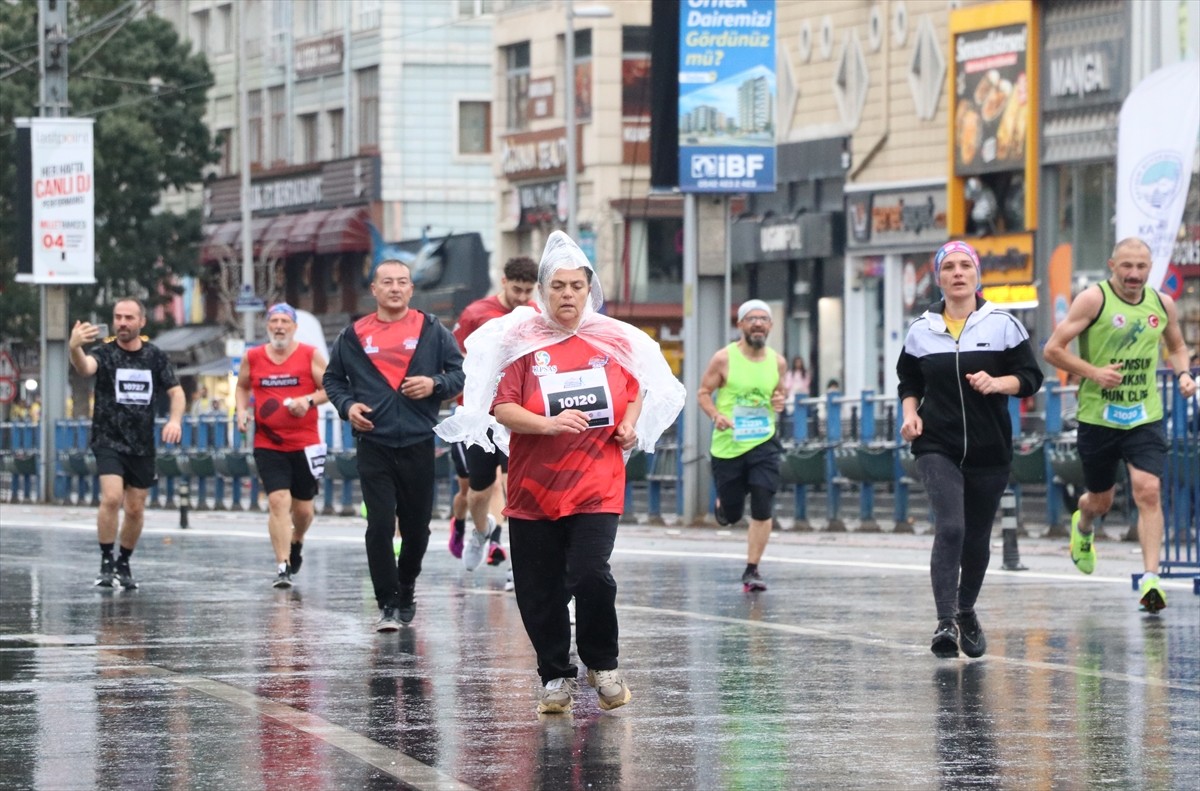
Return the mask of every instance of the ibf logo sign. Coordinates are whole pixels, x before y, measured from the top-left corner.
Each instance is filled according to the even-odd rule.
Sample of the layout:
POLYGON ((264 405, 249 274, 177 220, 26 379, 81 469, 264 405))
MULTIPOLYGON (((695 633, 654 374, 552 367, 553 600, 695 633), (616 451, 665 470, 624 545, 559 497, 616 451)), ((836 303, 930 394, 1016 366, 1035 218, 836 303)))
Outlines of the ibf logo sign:
POLYGON ((765 168, 765 157, 760 154, 692 154, 691 159, 691 178, 698 179, 742 178, 752 179, 765 168))

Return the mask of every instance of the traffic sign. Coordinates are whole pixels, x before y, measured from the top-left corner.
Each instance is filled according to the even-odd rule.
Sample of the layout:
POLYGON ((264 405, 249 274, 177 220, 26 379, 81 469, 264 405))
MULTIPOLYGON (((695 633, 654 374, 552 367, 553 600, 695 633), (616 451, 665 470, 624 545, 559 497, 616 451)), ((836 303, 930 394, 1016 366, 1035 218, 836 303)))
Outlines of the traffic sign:
POLYGON ((0 403, 8 404, 13 402, 16 396, 17 388, 14 380, 7 378, 0 378, 0 403))
POLYGON ((259 312, 265 310, 265 302, 254 293, 252 287, 248 284, 243 284, 240 290, 234 306, 234 311, 240 313, 259 312))
POLYGON ((19 378, 19 372, 12 357, 7 350, 0 349, 0 378, 15 380, 19 378))

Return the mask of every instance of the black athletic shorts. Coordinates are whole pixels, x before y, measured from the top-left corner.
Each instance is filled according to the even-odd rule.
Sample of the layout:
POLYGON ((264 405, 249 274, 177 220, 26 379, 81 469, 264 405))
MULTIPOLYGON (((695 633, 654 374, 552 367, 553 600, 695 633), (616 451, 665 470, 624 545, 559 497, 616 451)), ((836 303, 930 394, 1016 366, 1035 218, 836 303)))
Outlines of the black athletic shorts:
POLYGON ((96 459, 98 475, 116 475, 122 477, 125 488, 149 489, 154 485, 157 479, 154 456, 136 456, 123 454, 111 448, 93 447, 92 451, 96 459))
POLYGON ((468 478, 469 476, 467 459, 466 454, 466 444, 459 442, 451 443, 449 451, 457 478, 468 478))
POLYGON ((1163 421, 1159 420, 1129 429, 1121 429, 1084 423, 1078 424, 1077 439, 1077 448, 1082 464, 1086 490, 1097 493, 1106 492, 1115 485, 1119 469, 1119 463, 1123 460, 1135 468, 1160 478, 1164 475, 1168 447, 1164 431, 1163 421))
MULTIPOLYGON (((497 479, 497 466, 507 473, 508 465, 508 456, 497 447, 491 453, 478 445, 472 445, 466 449, 466 458, 470 489, 479 492, 487 490, 497 479)), ((489 440, 491 435, 489 431, 489 440)))
POLYGON ((278 451, 260 448, 254 448, 254 457, 260 479, 266 493, 285 489, 289 490, 294 500, 307 501, 314 499, 318 491, 318 482, 312 475, 306 455, 303 450, 293 451, 278 451))

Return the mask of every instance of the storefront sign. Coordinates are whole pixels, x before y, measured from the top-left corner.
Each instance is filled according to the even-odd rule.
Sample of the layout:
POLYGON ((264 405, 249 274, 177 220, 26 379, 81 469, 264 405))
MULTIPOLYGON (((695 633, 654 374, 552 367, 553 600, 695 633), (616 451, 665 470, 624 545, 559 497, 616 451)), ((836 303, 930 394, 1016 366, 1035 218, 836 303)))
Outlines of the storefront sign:
POLYGON ((554 181, 545 183, 523 185, 518 188, 520 204, 520 218, 519 227, 524 228, 557 222, 560 218, 560 204, 565 209, 565 181, 554 181))
MULTIPOLYGON (((566 176, 566 131, 563 127, 544 131, 513 134, 503 138, 501 155, 503 172, 506 178, 513 181, 554 176, 566 176)), ((582 170, 582 135, 577 135, 576 170, 582 170)))
POLYGON ((343 68, 344 50, 343 38, 340 34, 312 41, 297 43, 294 48, 294 66, 297 79, 304 79, 324 74, 340 72, 343 68))
POLYGON ((622 124, 623 164, 633 164, 650 165, 650 146, 651 128, 649 120, 643 121, 624 120, 622 124))
POLYGON ((530 119, 543 119, 555 117, 555 104, 554 100, 555 88, 555 81, 553 76, 529 80, 528 93, 527 114, 530 119))
POLYGON ((1115 103, 1127 92, 1127 71, 1123 62, 1121 42, 1109 40, 1069 47, 1045 50, 1043 62, 1043 78, 1042 109, 1051 112, 1070 108, 1115 103))
POLYGON ((834 255, 833 232, 833 215, 828 213, 807 213, 791 218, 774 218, 760 222, 744 221, 731 225, 730 249, 732 262, 738 264, 755 262, 827 257, 834 255))
POLYGON ((43 284, 94 284, 95 208, 93 118, 30 118, 16 120, 17 140, 16 196, 21 220, 18 236, 16 281, 43 284))
MULTIPOLYGON (((252 180, 250 201, 252 212, 275 213, 334 207, 380 199, 379 157, 359 157, 327 162, 298 171, 290 167, 288 175, 272 176, 260 175, 252 180)), ((204 190, 204 215, 206 222, 240 218, 240 177, 234 176, 214 180, 204 190)))
POLYGON ((1011 234, 971 239, 972 243, 979 255, 983 286, 1032 283, 1034 278, 1033 234, 1011 234))
POLYGON ((954 41, 956 72, 954 155, 955 171, 959 176, 1024 169, 1027 130, 1034 125, 1030 122, 1029 86, 1026 73, 1026 63, 1029 38, 1027 24, 1016 24, 982 30, 966 31, 957 34, 954 41))
POLYGON ((846 194, 848 237, 850 247, 884 247, 928 243, 931 249, 947 238, 946 225, 946 193, 943 187, 929 189, 846 194))
POLYGON ((775 166, 776 92, 775 0, 688 0, 680 9, 679 84, 679 190, 686 192, 775 192, 775 166))

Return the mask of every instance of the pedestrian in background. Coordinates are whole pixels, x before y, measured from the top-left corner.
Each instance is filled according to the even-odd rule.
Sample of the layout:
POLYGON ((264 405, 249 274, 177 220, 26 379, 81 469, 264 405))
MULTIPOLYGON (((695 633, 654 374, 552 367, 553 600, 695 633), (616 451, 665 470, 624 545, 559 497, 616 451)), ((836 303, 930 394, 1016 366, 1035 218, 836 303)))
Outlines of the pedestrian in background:
POLYGON ((1161 478, 1165 471, 1168 448, 1163 423, 1163 408, 1156 376, 1163 342, 1181 395, 1187 400, 1197 393, 1197 384, 1189 370, 1189 359, 1173 298, 1146 286, 1152 265, 1150 248, 1141 239, 1130 237, 1116 243, 1108 263, 1111 274, 1107 280, 1083 290, 1072 302, 1065 320, 1058 324, 1045 346, 1043 355, 1049 363, 1081 378, 1078 394, 1077 443, 1086 488, 1072 517, 1070 553, 1077 568, 1087 575, 1094 570, 1096 555, 1093 542, 1095 525, 1112 507, 1119 464, 1124 460, 1138 514, 1137 527, 1145 572, 1140 580, 1139 602, 1146 611, 1157 612, 1167 605, 1158 575, 1164 523, 1161 499, 1161 478), (1079 337, 1079 355, 1071 352, 1068 345, 1079 337))
POLYGON ((297 319, 296 310, 284 302, 269 307, 266 315, 268 343, 247 350, 240 365, 235 393, 237 426, 245 434, 253 411, 255 464, 268 499, 268 530, 277 563, 274 588, 291 588, 293 576, 301 569, 303 540, 314 519, 314 501, 325 464, 326 449, 319 436, 317 405, 327 401, 322 382, 327 363, 316 347, 296 341, 297 319))
POLYGON ((741 581, 745 592, 765 591, 767 586, 758 568, 772 529, 775 494, 780 487, 782 446, 777 429, 777 415, 783 410, 787 396, 784 383, 787 361, 778 353, 765 345, 773 323, 770 307, 763 300, 751 299, 739 306, 737 318, 742 338, 715 352, 703 375, 697 395, 698 406, 712 420, 711 461, 717 497, 715 518, 720 526, 740 521, 744 511, 746 498, 750 496, 750 521, 747 537, 747 562, 741 581))
POLYGON ((901 437, 910 443, 933 513, 934 542, 931 557, 931 579, 938 620, 930 650, 939 657, 981 656, 986 652, 986 640, 974 608, 989 564, 992 525, 1009 477, 1012 454, 1012 427, 1008 404, 1009 396, 1022 398, 1039 391, 1043 378, 1025 328, 1010 313, 1000 310, 977 294, 981 284, 981 268, 976 250, 963 241, 945 243, 934 256, 935 277, 944 297, 911 323, 897 365, 902 413, 901 437))
MULTIPOLYGON (((466 475, 466 507, 474 527, 460 552, 465 569, 473 572, 487 558, 489 565, 498 565, 504 562, 505 554, 500 542, 500 528, 489 510, 501 471, 507 472, 508 456, 498 449, 489 451, 480 445, 471 445, 458 448, 458 457, 466 475)), ((474 301, 464 309, 452 332, 465 355, 467 337, 489 321, 508 314, 514 309, 529 304, 537 282, 538 264, 529 257, 515 257, 506 262, 500 284, 500 293, 474 301)), ((451 528, 462 539, 463 525, 453 518, 451 528)), ((464 479, 460 473, 460 488, 464 479)))
POLYGON ((69 341, 70 363, 82 377, 96 376, 90 446, 96 460, 100 489, 97 528, 102 564, 95 586, 132 590, 138 587, 130 569, 130 558, 142 533, 148 489, 156 482, 155 395, 164 391, 169 399, 169 417, 160 434, 164 444, 180 442, 186 399, 173 367, 163 351, 140 335, 146 323, 144 304, 134 298, 123 298, 114 303, 112 325, 116 333, 87 353, 81 348, 100 339, 101 327, 76 320, 69 341), (119 556, 112 556, 118 539, 118 517, 123 508, 124 519, 119 528, 119 556))
POLYGON ((535 651, 542 685, 536 706, 539 713, 570 712, 576 691, 578 668, 570 662, 571 630, 567 601, 574 595, 576 606, 576 648, 603 710, 619 707, 631 700, 631 691, 618 667, 619 633, 615 602, 618 588, 609 564, 624 503, 625 459, 635 446, 649 452, 683 406, 686 391, 675 378, 657 343, 642 331, 599 313, 603 300, 600 283, 582 250, 564 232, 551 233, 539 264, 536 310, 524 307, 487 323, 467 339, 467 388, 462 409, 437 428, 444 440, 496 445, 510 452, 507 514, 517 602, 526 631, 535 651))
POLYGON ((409 265, 396 260, 384 260, 375 269, 370 288, 378 309, 343 329, 333 343, 324 379, 325 392, 341 418, 350 422, 357 442, 356 457, 367 521, 365 540, 369 569, 380 614, 375 629, 380 632, 392 632, 415 617, 415 585, 428 544, 435 486, 435 457, 433 433, 441 403, 458 395, 463 386, 462 357, 452 333, 433 315, 408 307, 415 290, 409 265), (394 553, 393 540, 398 518, 402 541, 399 556, 394 553))

